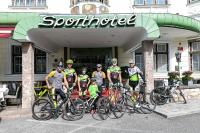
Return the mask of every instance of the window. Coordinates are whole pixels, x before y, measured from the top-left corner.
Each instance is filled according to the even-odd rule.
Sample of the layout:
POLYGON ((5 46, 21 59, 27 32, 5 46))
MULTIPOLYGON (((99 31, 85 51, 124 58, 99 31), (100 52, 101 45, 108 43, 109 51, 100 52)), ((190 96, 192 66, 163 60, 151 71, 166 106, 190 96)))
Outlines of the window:
POLYGON ((200 42, 193 42, 192 45, 192 49, 193 53, 195 51, 200 51, 200 42))
POLYGON ((73 6, 80 3, 81 2, 99 2, 104 4, 107 5, 109 4, 109 0, 71 0, 71 2, 70 2, 72 6, 73 6))
MULTIPOLYGON (((12 48, 12 58, 13 62, 12 66, 13 74, 21 74, 22 72, 22 51, 21 46, 17 46, 13 45, 12 48)), ((45 52, 38 49, 35 49, 35 64, 34 69, 35 67, 35 73, 37 74, 41 74, 46 73, 46 54, 45 52)))
POLYGON ((200 42, 192 42, 190 45, 190 53, 191 51, 190 55, 191 59, 191 63, 192 71, 200 71, 200 42))
MULTIPOLYGON (((153 49, 154 53, 153 59, 154 65, 154 71, 157 72, 167 72, 168 70, 168 44, 164 43, 162 45, 162 43, 160 44, 155 44, 154 47, 154 51, 153 49)), ((144 66, 144 61, 142 51, 143 53, 142 48, 140 48, 135 51, 135 62, 138 67, 142 70, 143 70, 144 66)))
POLYGON ((37 2, 37 6, 46 6, 46 0, 38 0, 37 2))
POLYGON ((26 0, 26 5, 29 6, 35 6, 35 0, 26 0))
POLYGON ((157 61, 156 59, 157 63, 157 71, 160 72, 166 72, 167 70, 167 54, 158 54, 157 57, 157 61))
POLYGON ((188 4, 196 2, 200 2, 200 0, 188 0, 188 4))
POLYGON ((85 14, 95 14, 96 12, 96 5, 90 4, 86 4, 84 5, 83 5, 82 9, 82 13, 85 14))
POLYGON ((12 6, 23 7, 37 7, 46 6, 46 0, 12 0, 12 6))
POLYGON ((140 5, 144 6, 155 5, 167 5, 168 4, 168 0, 135 0, 134 3, 134 5, 140 5))
POLYGON ((165 0, 156 0, 156 4, 162 5, 167 4, 167 1, 165 0))
POLYGON ((21 46, 14 46, 16 45, 12 46, 12 61, 13 59, 12 63, 13 62, 12 66, 13 74, 21 74, 22 72, 22 55, 21 46))
POLYGON ((77 5, 75 8, 74 6, 71 10, 71 14, 79 14, 79 7, 77 5))
POLYGON ((136 53, 135 57, 135 61, 136 67, 137 65, 139 69, 142 70, 143 70, 144 66, 144 65, 143 61, 144 63, 143 56, 142 54, 138 54, 136 53))
POLYGON ((35 73, 38 74, 42 74, 46 73, 46 52, 43 51, 38 49, 35 49, 35 73))
POLYGON ((168 44, 162 43, 164 44, 160 43, 162 44, 155 44, 154 49, 154 71, 159 72, 167 72, 168 70, 168 44))
POLYGON ((154 0, 146 0, 146 4, 145 2, 146 5, 150 5, 154 4, 154 0))
POLYGON ((192 70, 195 71, 200 71, 200 53, 196 53, 192 55, 192 70))
POLYGON ((25 0, 15 0, 14 4, 16 5, 14 6, 24 6, 25 4, 25 0))
POLYGON ((99 8, 99 12, 102 13, 108 13, 109 12, 108 8, 104 6, 100 6, 99 8))
POLYGON ((157 44, 157 52, 166 52, 166 45, 162 44, 157 44))
POLYGON ((135 5, 144 5, 144 0, 135 0, 135 5))

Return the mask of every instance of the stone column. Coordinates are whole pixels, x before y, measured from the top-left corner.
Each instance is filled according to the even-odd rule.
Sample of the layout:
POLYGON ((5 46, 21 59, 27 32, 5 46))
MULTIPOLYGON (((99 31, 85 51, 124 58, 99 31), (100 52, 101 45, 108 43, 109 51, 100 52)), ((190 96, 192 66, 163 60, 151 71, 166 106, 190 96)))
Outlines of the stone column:
POLYGON ((146 92, 149 93, 154 87, 154 79, 153 75, 154 71, 154 65, 153 54, 154 56, 153 49, 153 41, 143 41, 142 45, 143 49, 144 65, 144 72, 146 83, 147 81, 146 88, 146 92))
POLYGON ((32 104, 34 100, 34 95, 33 91, 34 87, 34 49, 32 43, 28 42, 30 43, 22 43, 22 108, 25 109, 31 109, 32 104))

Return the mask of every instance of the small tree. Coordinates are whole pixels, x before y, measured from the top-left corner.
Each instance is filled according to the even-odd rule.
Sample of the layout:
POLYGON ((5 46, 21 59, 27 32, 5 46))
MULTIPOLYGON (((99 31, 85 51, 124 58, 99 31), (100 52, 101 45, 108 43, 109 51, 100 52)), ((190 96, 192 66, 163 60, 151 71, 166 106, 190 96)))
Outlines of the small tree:
POLYGON ((182 80, 183 84, 188 85, 188 81, 191 81, 193 78, 191 76, 193 72, 191 71, 185 71, 181 74, 183 75, 182 80))
POLYGON ((179 72, 173 71, 168 73, 169 79, 170 80, 178 80, 179 78, 179 72))

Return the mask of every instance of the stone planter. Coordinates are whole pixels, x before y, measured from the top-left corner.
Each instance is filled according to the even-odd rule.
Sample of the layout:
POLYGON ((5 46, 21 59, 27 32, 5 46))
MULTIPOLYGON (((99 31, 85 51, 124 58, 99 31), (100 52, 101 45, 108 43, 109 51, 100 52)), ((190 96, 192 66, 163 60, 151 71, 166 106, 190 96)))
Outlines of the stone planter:
POLYGON ((182 81, 184 85, 190 86, 193 85, 193 80, 184 80, 182 81))

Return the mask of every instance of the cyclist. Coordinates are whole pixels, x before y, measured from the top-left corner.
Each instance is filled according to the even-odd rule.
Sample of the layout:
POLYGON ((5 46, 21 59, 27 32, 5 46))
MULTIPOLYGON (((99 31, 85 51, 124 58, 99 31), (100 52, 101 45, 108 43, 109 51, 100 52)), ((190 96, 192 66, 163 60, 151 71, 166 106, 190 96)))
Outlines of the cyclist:
POLYGON ((118 66, 117 65, 117 59, 115 58, 112 59, 112 64, 107 70, 107 75, 109 82, 109 93, 111 97, 110 96, 112 103, 113 101, 115 105, 115 102, 114 102, 117 95, 117 91, 114 91, 112 87, 113 85, 114 84, 119 83, 121 87, 123 85, 122 82, 121 72, 121 68, 118 66))
POLYGON ((90 98, 94 98, 95 99, 93 105, 94 105, 94 109, 96 109, 96 103, 98 99, 97 96, 98 98, 98 91, 99 93, 97 82, 96 84, 96 79, 95 78, 91 78, 91 83, 88 90, 90 95, 90 98))
POLYGON ((69 85, 69 87, 75 86, 77 82, 77 74, 75 70, 75 69, 72 68, 73 62, 74 61, 70 59, 66 61, 68 62, 66 62, 67 64, 67 68, 63 71, 65 72, 67 81, 69 85))
POLYGON ((129 62, 128 75, 129 73, 129 86, 133 88, 132 89, 134 92, 133 95, 137 97, 138 97, 138 96, 140 92, 141 94, 141 89, 139 93, 138 92, 136 92, 135 93, 135 89, 139 82, 139 74, 142 79, 144 83, 144 80, 145 82, 144 77, 142 71, 137 67, 132 59, 130 59, 129 62))
POLYGON ((92 73, 92 77, 95 78, 96 82, 96 83, 98 86, 100 96, 102 92, 102 86, 104 83, 106 76, 105 74, 102 70, 102 65, 101 64, 97 64, 96 68, 97 66, 97 71, 95 71, 92 73))
POLYGON ((64 84, 66 87, 67 89, 68 87, 68 82, 67 82, 65 73, 63 71, 63 67, 60 63, 57 67, 58 68, 54 71, 52 71, 46 76, 45 80, 46 80, 47 87, 50 88, 48 89, 53 89, 51 90, 53 95, 54 95, 53 98, 55 102, 54 104, 56 105, 57 97, 58 93, 62 99, 65 99, 66 97, 64 92, 63 91, 63 81, 64 79, 64 84), (50 78, 53 77, 53 81, 52 86, 54 88, 51 88, 51 87, 49 83, 49 78, 50 78))
POLYGON ((78 81, 79 95, 83 97, 85 97, 87 91, 88 85, 89 87, 90 80, 89 76, 86 74, 87 70, 87 68, 82 68, 82 74, 78 75, 78 81))
POLYGON ((107 75, 109 82, 109 88, 111 88, 113 84, 120 83, 121 87, 122 85, 122 80, 121 73, 121 69, 118 65, 117 67, 117 59, 115 58, 112 59, 112 64, 107 70, 107 75))

